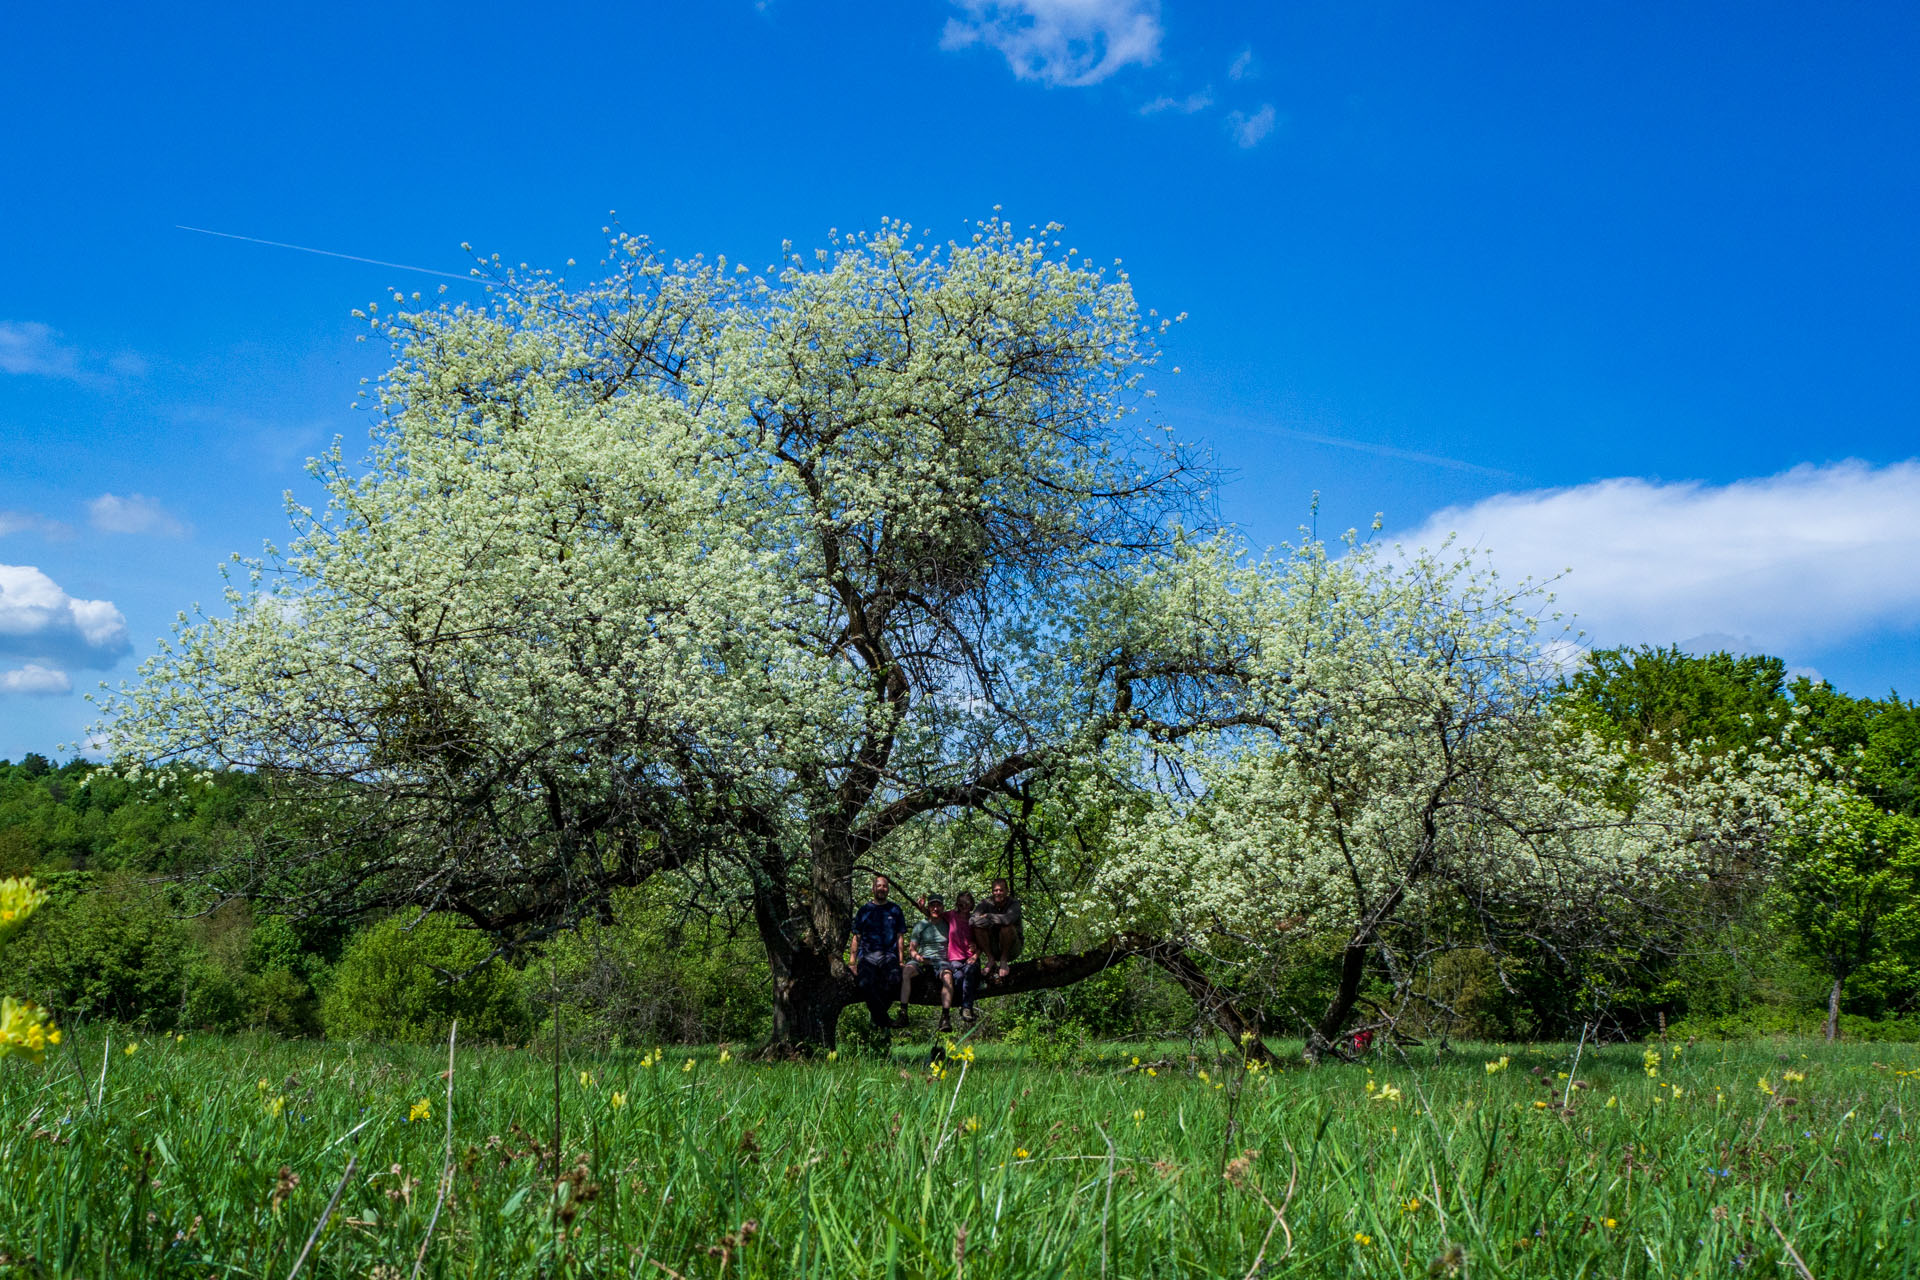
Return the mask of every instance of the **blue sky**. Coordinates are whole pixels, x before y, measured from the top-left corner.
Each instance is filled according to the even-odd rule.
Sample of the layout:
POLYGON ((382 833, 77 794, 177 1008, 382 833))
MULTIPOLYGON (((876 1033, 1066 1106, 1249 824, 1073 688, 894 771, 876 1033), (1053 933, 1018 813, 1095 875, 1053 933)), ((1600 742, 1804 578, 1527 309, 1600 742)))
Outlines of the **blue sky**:
POLYGON ((1172 338, 1158 406, 1230 471, 1223 512, 1262 545, 1292 536, 1319 491, 1322 534, 1385 515, 1387 534, 1430 539, 1458 529, 1510 572, 1573 571, 1559 591, 1599 642, 1723 642, 1777 653, 1858 693, 1920 690, 1920 269, 1920 96, 1912 92, 1920 18, 1915 5, 1443 6, 1356 1, 1235 5, 1191 1, 708 0, 675 5, 17 7, 0 50, 0 258, 0 757, 80 740, 94 682, 124 679, 178 610, 218 599, 217 561, 283 536, 282 491, 304 489, 303 460, 341 433, 357 449, 367 425, 349 404, 382 355, 347 314, 392 286, 432 289, 432 276, 178 230, 180 224, 460 274, 460 243, 540 266, 597 258, 609 209, 671 253, 769 261, 779 246, 896 216, 945 235, 1000 206, 1017 224, 1059 220, 1083 252, 1125 259, 1144 304, 1192 317, 1172 338))

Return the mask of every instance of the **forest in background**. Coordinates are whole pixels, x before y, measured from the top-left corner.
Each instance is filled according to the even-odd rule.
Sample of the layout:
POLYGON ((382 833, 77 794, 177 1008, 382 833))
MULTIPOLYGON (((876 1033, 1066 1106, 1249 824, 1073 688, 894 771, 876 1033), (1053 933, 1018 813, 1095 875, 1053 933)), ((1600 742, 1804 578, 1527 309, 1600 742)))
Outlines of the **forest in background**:
MULTIPOLYGON (((34 874, 51 898, 7 952, 8 987, 50 1008, 64 1025, 107 1020, 158 1031, 263 1028, 285 1035, 433 1040, 458 1016, 463 1036, 518 1043, 542 1031, 556 1010, 571 1034, 627 1043, 749 1041, 764 1037, 771 1011, 763 955, 744 910, 715 912, 667 875, 621 895, 600 920, 494 963, 494 942, 450 916, 389 915, 355 919, 280 915, 240 899, 217 902, 213 872, 258 839, 260 780, 242 772, 214 773, 205 785, 155 793, 81 759, 63 765, 35 755, 0 765, 0 877, 34 874)), ((1400 1029, 1409 1036, 1510 1040, 1571 1038, 1593 1019, 1601 1036, 1636 1037, 1664 1023, 1670 1035, 1709 1038, 1820 1031, 1837 994, 1837 1031, 1846 1038, 1920 1040, 1920 707, 1897 696, 1858 698, 1805 678, 1789 680, 1779 658, 1642 649, 1594 651, 1558 697, 1604 735, 1646 744, 1710 741, 1728 752, 1791 734, 1875 813, 1852 844, 1806 839, 1765 882, 1706 884, 1679 889, 1662 929, 1573 983, 1547 952, 1437 949, 1413 980, 1421 998, 1400 1029)), ((1097 1038, 1188 1033, 1200 1023, 1190 997, 1154 967, 1135 962, 1071 987, 1001 1000, 993 1032, 1057 1049, 1097 1038)), ((1339 939, 1303 939, 1266 972, 1242 975, 1237 995, 1275 1035, 1295 1035, 1297 1016, 1335 980, 1339 939)), ((912 892, 974 884, 1010 869, 1036 929, 1053 949, 1089 941, 1055 933, 1042 885, 1022 881, 1034 860, 977 829, 946 842, 950 885, 906 885, 912 892)), ((1373 998, 1385 1000, 1389 974, 1379 973, 1373 998)))

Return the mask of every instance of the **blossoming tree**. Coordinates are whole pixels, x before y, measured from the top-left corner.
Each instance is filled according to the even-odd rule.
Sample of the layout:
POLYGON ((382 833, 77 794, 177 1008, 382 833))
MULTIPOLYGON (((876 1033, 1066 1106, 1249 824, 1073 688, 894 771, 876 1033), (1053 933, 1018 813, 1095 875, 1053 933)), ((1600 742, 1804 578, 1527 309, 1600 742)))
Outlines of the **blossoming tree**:
POLYGON ((1128 814, 1082 901, 1090 918, 1186 943, 1197 953, 1246 964, 1308 934, 1341 938, 1339 977, 1324 1007, 1304 1019, 1310 1057, 1334 1049, 1351 1024, 1369 966, 1384 967, 1403 994, 1409 987, 1405 955, 1415 927, 1442 915, 1467 922, 1471 944, 1498 951, 1516 933, 1561 952, 1620 944, 1625 931, 1693 884, 1763 866, 1816 793, 1805 757, 1770 740, 1738 754, 1671 743, 1657 755, 1602 739, 1553 705, 1557 669, 1539 640, 1545 598, 1529 585, 1509 586, 1465 557, 1390 554, 1351 541, 1339 556, 1312 542, 1277 563, 1248 563, 1226 543, 1181 548, 1127 585, 1104 629, 1130 651, 1196 675, 1229 655, 1233 679, 1194 687, 1176 715, 1136 736, 1109 738, 1102 781, 1086 792, 1103 812, 1128 814), (1206 653, 1194 649, 1194 636, 1214 637, 1206 653))
MULTIPOLYGON (((186 761, 263 771, 287 804, 262 854, 228 870, 231 891, 306 895, 309 907, 403 901, 458 912, 513 947, 607 909, 609 891, 672 869, 714 900, 747 902, 774 974, 776 1041, 827 1042, 852 986, 843 962, 856 869, 881 866, 887 840, 918 820, 1006 795, 1071 756, 1113 712, 1114 681, 1060 679, 1083 640, 1068 629, 1075 604, 1166 540, 1170 518, 1195 503, 1198 479, 1165 436, 1128 426, 1161 323, 1141 317, 1123 273, 1105 274, 1045 231, 1024 238, 996 220, 962 243, 925 247, 894 223, 756 276, 724 262, 663 264, 636 238, 614 235, 610 279, 579 289, 542 274, 494 274, 494 303, 369 317, 395 344, 397 364, 378 392, 374 452, 362 471, 334 451, 315 465, 329 505, 292 511, 298 535, 286 551, 240 567, 224 615, 189 619, 109 713, 118 750, 149 769, 186 761)), ((1085 977, 1119 954, 1112 948, 1019 965, 1000 992, 1085 977)))

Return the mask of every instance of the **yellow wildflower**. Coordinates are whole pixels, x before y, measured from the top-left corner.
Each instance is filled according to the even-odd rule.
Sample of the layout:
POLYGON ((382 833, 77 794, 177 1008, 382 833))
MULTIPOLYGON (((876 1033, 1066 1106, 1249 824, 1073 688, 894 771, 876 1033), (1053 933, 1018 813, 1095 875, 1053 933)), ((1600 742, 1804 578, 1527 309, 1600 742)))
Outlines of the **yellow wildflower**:
POLYGON ((13 1054, 22 1054, 36 1061, 41 1060, 47 1047, 60 1043, 60 1031, 50 1024, 47 1011, 31 1002, 7 997, 0 999, 0 1058, 13 1054))
POLYGON ((430 1099, 423 1098, 413 1103, 410 1109, 408 1119, 409 1123, 431 1119, 430 1099))
POLYGON ((826 1060, 830 1062, 836 1061, 838 1056, 837 1048, 835 1049, 829 1050, 826 1056, 826 1060))
POLYGON ((725 1064, 731 1061, 731 1055, 729 1049, 723 1047, 718 1055, 717 1062, 721 1064, 725 1064))
POLYGON ((124 1056, 132 1056, 137 1052, 140 1047, 137 1041, 129 1044, 123 1049, 124 1056))
POLYGON ((627 1100, 627 1096, 625 1092, 616 1091, 612 1093, 609 1101, 612 1108, 617 1110, 625 1107, 627 1100))
POLYGON ((1418 1196, 1413 1196, 1402 1203, 1402 1211, 1410 1214, 1419 1212, 1423 1205, 1418 1196))
POLYGON ((1801 1083, 1806 1079, 1805 1075, 1801 1072, 1789 1070, 1783 1073, 1783 1080, 1789 1083, 1801 1083))
POLYGON ((590 1072, 583 1070, 578 1073, 578 1079, 581 1086, 589 1086, 592 1082, 592 1077, 590 1072))
POLYGON ((0 941, 22 925, 46 900, 47 894, 31 877, 0 879, 0 941))
POLYGON ((1364 1246, 1369 1246, 1374 1242, 1371 1236, 1361 1232, 1355 1232, 1353 1236, 1354 1243, 1364 1246))
POLYGON ((1496 1060, 1488 1061, 1485 1065, 1485 1070, 1488 1075, 1499 1073, 1506 1070, 1510 1063, 1510 1056, 1503 1055, 1496 1060))
POLYGON ((284 1096, 276 1096, 267 1102, 267 1110, 270 1116, 278 1118, 283 1115, 286 1101, 284 1096))
POLYGON ((1025 1160, 1030 1158, 1030 1152, 1026 1149, 1022 1147, 1016 1147, 1014 1154, 1017 1159, 1025 1160))
POLYGON ((1618 1224, 1616 1219, 1609 1217, 1604 1220, 1604 1225, 1606 1229, 1611 1230, 1616 1228, 1618 1224))
POLYGON ((1131 1114, 1132 1120, 1136 1123, 1141 1122, 1144 1118, 1144 1110, 1137 1108, 1131 1114))
MULTIPOLYGON (((1398 1087, 1391 1084, 1385 1084, 1380 1087, 1377 1093, 1373 1093, 1373 1099, 1376 1101, 1397 1104, 1402 1100, 1402 1092, 1398 1087)), ((1369 1092, 1373 1092, 1370 1087, 1369 1092)))
POLYGON ((1758 1077, 1757 1087, 1760 1092, 1768 1096, 1773 1096, 1775 1091, 1765 1076, 1758 1077))
POLYGON ((963 1122, 963 1127, 967 1133, 976 1133, 980 1126, 980 1122, 977 1116, 969 1115, 963 1122))
POLYGON ((692 1071, 696 1061, 691 1057, 685 1060, 682 1069, 683 1073, 692 1071))

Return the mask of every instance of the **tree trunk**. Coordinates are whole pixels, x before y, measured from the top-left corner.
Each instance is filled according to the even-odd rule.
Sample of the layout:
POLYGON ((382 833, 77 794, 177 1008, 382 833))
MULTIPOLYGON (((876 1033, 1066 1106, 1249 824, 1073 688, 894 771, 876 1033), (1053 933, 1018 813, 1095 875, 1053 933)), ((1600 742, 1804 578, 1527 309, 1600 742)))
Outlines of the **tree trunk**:
POLYGON ((1366 956, 1373 940, 1370 931, 1366 938, 1350 940, 1344 951, 1338 988, 1321 1019, 1309 1035, 1304 1054, 1307 1061, 1315 1064, 1328 1052, 1339 1053, 1337 1042, 1357 1002, 1365 971, 1366 956))
POLYGON ((1839 1038, 1839 1018, 1842 989, 1842 978, 1835 976, 1830 990, 1827 1019, 1825 1026, 1825 1038, 1830 1044, 1839 1038))
POLYGON ((772 1030, 765 1052, 772 1056, 802 1054, 834 1048, 837 1042, 837 1024, 842 1010, 858 998, 854 982, 835 974, 829 959, 810 947, 793 947, 784 956, 770 955, 772 982, 772 1030))

